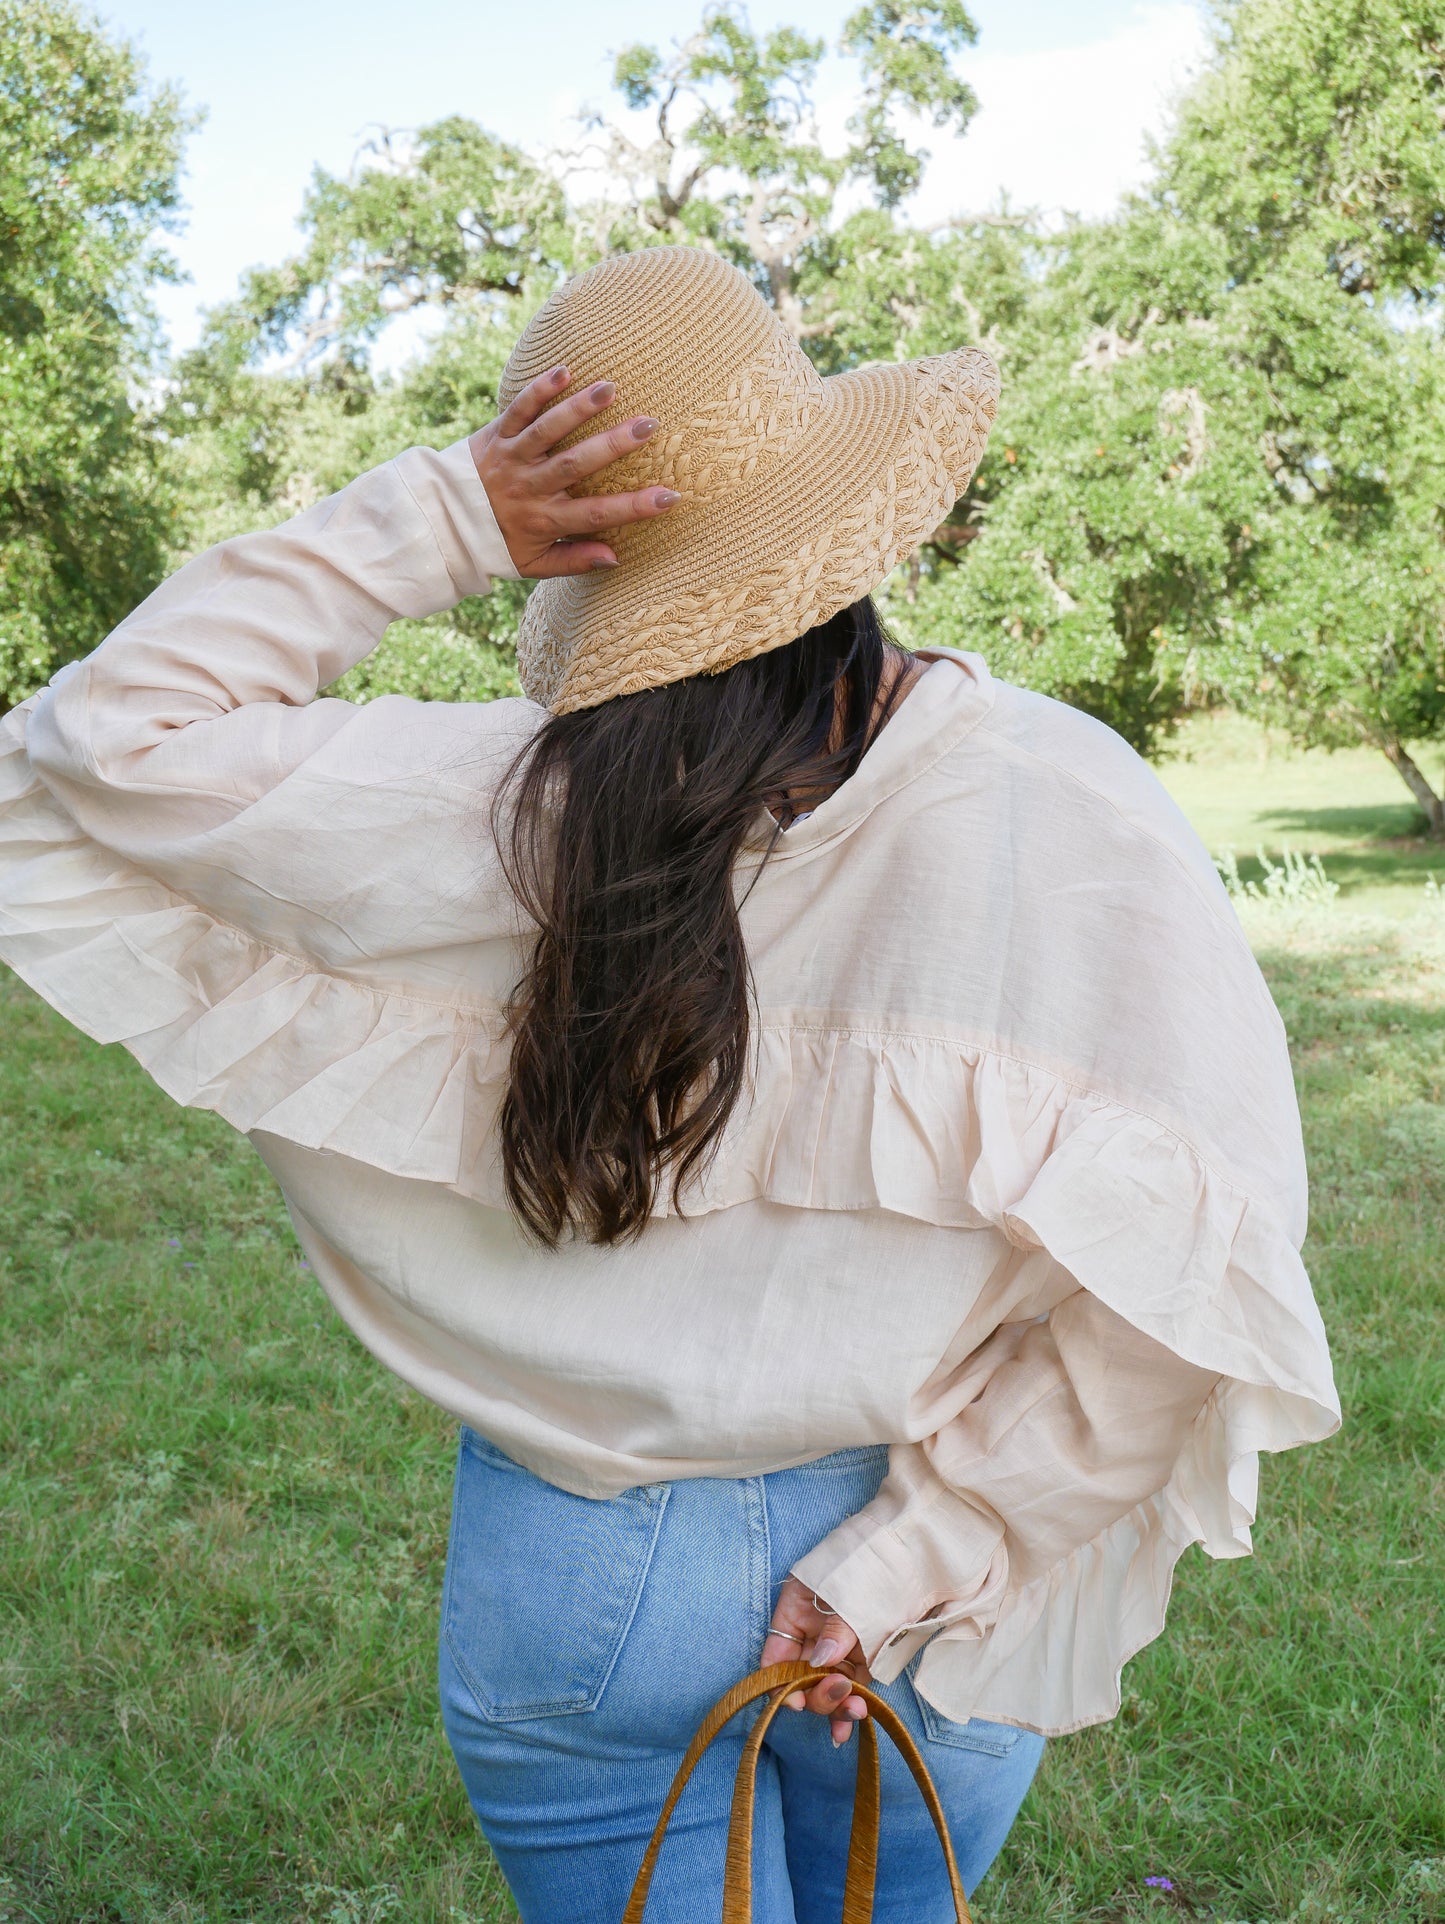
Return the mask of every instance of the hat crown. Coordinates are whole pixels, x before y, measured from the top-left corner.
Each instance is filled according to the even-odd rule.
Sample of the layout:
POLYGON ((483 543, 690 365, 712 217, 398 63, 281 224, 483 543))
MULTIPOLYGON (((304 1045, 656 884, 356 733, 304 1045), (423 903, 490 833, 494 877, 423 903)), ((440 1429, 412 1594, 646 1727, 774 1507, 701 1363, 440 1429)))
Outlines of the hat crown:
POLYGON ((616 383, 616 401, 556 443, 559 450, 639 414, 655 416, 657 431, 593 475, 568 481, 568 493, 611 495, 662 483, 683 497, 667 513, 606 530, 621 565, 543 579, 526 599, 517 634, 517 671, 528 696, 561 714, 701 674, 721 673, 752 656, 785 645, 867 592, 947 514, 978 463, 997 402, 998 370, 983 350, 964 347, 909 363, 870 363, 823 378, 745 274, 708 248, 661 245, 609 258, 558 288, 527 325, 504 370, 499 397, 504 409, 534 380, 560 364, 570 369, 570 395, 605 379, 616 383))
POLYGON ((530 320, 506 365, 498 398, 505 408, 526 384, 559 363, 569 367, 572 393, 605 378, 617 383, 617 402, 578 432, 580 436, 641 412, 656 417, 660 429, 646 446, 573 491, 585 492, 661 484, 700 499, 721 499, 772 471, 821 410, 823 379, 745 274, 717 254, 697 247, 659 246, 608 258, 559 288, 530 320))

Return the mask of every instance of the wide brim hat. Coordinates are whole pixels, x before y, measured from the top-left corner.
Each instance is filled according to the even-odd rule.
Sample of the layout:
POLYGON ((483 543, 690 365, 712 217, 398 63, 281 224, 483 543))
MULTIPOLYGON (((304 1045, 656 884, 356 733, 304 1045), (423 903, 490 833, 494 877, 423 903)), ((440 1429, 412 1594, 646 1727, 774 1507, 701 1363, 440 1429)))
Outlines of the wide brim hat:
POLYGON ((666 514, 608 534, 620 566, 538 583, 525 605, 518 636, 519 675, 528 696, 559 714, 696 675, 715 673, 791 641, 874 589, 950 513, 982 457, 1000 389, 996 365, 977 347, 822 377, 746 275, 717 254, 699 247, 661 246, 609 258, 560 287, 532 317, 506 365, 499 397, 503 408, 535 377, 562 363, 572 372, 571 393, 604 378, 616 382, 617 402, 572 439, 642 413, 660 422, 651 440, 572 491, 609 494, 656 484, 678 490, 683 499, 666 514))

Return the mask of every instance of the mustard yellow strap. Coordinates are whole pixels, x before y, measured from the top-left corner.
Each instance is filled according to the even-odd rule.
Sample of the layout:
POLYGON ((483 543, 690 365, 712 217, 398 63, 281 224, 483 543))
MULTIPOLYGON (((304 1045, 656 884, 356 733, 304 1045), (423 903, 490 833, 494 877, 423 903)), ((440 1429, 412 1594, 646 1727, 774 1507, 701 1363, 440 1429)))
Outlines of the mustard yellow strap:
MULTIPOLYGON (((752 1924, 752 1843, 754 1827, 756 1768, 768 1728, 798 1684, 794 1681, 774 1689, 750 1732, 738 1764, 731 1810, 723 1889, 722 1924, 752 1924)), ((871 1924, 875 1891, 881 1795, 878 1750, 874 1722, 871 1717, 860 1722, 857 1729, 858 1772, 841 1924, 871 1924)), ((837 1673, 815 1672, 815 1678, 837 1673)))
POLYGON ((739 1759, 731 1806, 722 1895, 721 1924, 752 1924, 752 1846, 755 1810, 756 1765, 767 1729, 794 1686, 785 1683, 770 1693, 769 1701, 751 1729, 739 1759))
POLYGON ((880 1764, 875 1721, 871 1715, 856 1726, 857 1774, 841 1924, 872 1924, 878 1859, 881 1806, 880 1764))
POLYGON ((647 1848, 622 1919, 622 1924, 641 1924, 647 1895, 666 1828, 684 1788, 707 1746, 734 1714, 774 1687, 778 1679, 774 1673, 794 1670, 812 1677, 811 1667, 801 1664, 792 1664, 752 1673, 730 1689, 709 1711, 692 1740, 670 1788, 647 1848))
POLYGON ((867 1702, 871 1714, 887 1732, 902 1755, 926 1803, 942 1848, 956 1915, 956 1924, 973 1924, 956 1862, 942 1805, 922 1755, 906 1726, 891 1706, 867 1686, 855 1685, 853 1690, 867 1702))
MULTIPOLYGON (((752 1924, 752 1840, 757 1762, 767 1730, 788 1696, 835 1674, 795 1660, 756 1671, 732 1687, 705 1716, 678 1769, 646 1851, 621 1924, 642 1924, 647 1895, 668 1822, 703 1751, 733 1715, 762 1696, 770 1700, 750 1731, 739 1762, 730 1816, 721 1924, 752 1924)), ((858 1772, 843 1910, 843 1924, 871 1924, 875 1892, 881 1795, 875 1722, 888 1731, 923 1794, 942 1847, 955 1906, 956 1924, 972 1924, 940 1800, 913 1737, 891 1706, 869 1687, 855 1683, 852 1689, 868 1703, 870 1716, 858 1725, 858 1772)))

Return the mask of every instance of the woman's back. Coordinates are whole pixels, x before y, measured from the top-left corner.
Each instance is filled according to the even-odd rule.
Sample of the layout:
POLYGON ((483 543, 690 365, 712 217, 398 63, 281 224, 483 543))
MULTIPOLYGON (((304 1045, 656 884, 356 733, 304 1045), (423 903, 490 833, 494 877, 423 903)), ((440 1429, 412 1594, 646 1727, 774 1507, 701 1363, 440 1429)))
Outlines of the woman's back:
MULTIPOLYGON (((977 349, 822 380, 735 270, 700 250, 661 248, 592 269, 534 316, 509 367, 509 413, 444 454, 412 449, 281 528, 226 543, 181 569, 97 651, 0 723, 0 952, 89 1034, 123 1042, 166 1090, 243 1128, 276 1176, 321 1285, 366 1345, 463 1424, 443 1652, 444 1711, 471 1794, 530 1917, 573 1917, 603 1858, 615 1887, 653 1816, 675 1742, 658 1724, 707 1668, 799 1648, 841 1673, 807 1701, 846 1734, 849 1676, 892 1689, 968 1817, 975 1874, 998 1847, 1039 1754, 1016 1730, 1065 1731, 1115 1714, 1122 1663, 1161 1629, 1174 1562, 1191 1542, 1228 1557, 1248 1550, 1259 1453, 1327 1435, 1339 1419, 1326 1345, 1303 1266, 1305 1171, 1284 1032, 1210 861, 1147 767, 1105 727, 992 677, 977 654, 942 652, 905 688, 866 592, 951 507, 981 453, 997 376, 977 349), (436 614, 518 567, 548 576, 527 603, 518 657, 531 700, 475 706, 317 698, 400 617, 436 614), (711 351, 685 333, 658 412, 575 441, 616 399, 610 381, 571 397, 556 352, 637 354, 639 382, 678 337, 661 298, 682 289, 711 351), (998 1758, 991 1791, 961 1756, 998 1758), (598 494, 618 459, 634 491, 598 494), (617 555, 587 535, 623 520, 617 555)), ((818 1877, 839 1854, 836 1795, 779 1820, 818 1877)), ((777 1736, 774 1790, 828 1784, 827 1761, 777 1736)), ((891 1888, 905 1916, 938 1896, 908 1845, 891 1888)), ((715 1785, 698 1849, 722 1852, 726 1803, 715 1785)), ((791 1916, 790 1875, 774 1850, 778 1916, 791 1916)))
MULTIPOLYGON (((762 812, 736 876, 754 997, 749 1085, 677 1217, 662 1185, 656 1218, 638 1242, 537 1249, 509 1213, 495 1131, 509 1063, 506 1006, 532 937, 488 828, 491 802, 542 718, 533 704, 312 703, 174 725, 187 703, 204 716, 220 662, 242 682, 257 648, 231 657, 204 617, 218 571, 245 588, 250 630, 269 628, 275 692, 301 700, 320 676, 282 588, 308 540, 343 546, 363 587, 385 603, 398 597, 357 514, 358 535, 277 530, 192 564, 199 577, 66 676, 30 718, 28 775, 23 710, 7 723, 19 791, 6 823, 47 851, 10 889, 11 958, 64 1008, 126 1041, 162 1085, 245 1128, 280 1182, 317 1275, 352 1328, 397 1373, 557 1485, 595 1496, 676 1474, 749 1474, 868 1440, 908 1446, 946 1430, 1030 1328, 1084 1289, 1115 1336, 1143 1332, 1147 1357, 1241 1380, 1211 1405, 1220 1440, 1329 1424, 1328 1355, 1294 1246, 1304 1230, 1303 1165, 1281 1028, 1214 870, 1152 773, 1109 730, 1060 705, 993 680, 978 656, 939 654, 845 782, 781 837, 762 812), (857 1359, 839 1375, 834 1354, 840 1329, 857 1359), (173 693, 163 714, 147 692, 162 678, 173 693), (1166 1260, 1190 1286, 1159 1290, 1166 1260), (97 931, 98 896, 120 911, 97 931)), ((1170 1565, 1192 1529, 1228 1555, 1243 1524, 1185 1467, 1156 1497, 1147 1607, 1161 1614, 1170 1565)), ((1025 1702, 1042 1724, 1108 1714, 1122 1650, 1101 1634, 1093 1663, 1062 1682, 1035 1665, 1025 1702)), ((470 481, 457 460, 417 452, 396 465, 432 522, 456 522, 470 481)), ((928 1660, 980 1712, 993 1707, 979 1658, 1004 1655, 1003 1624, 986 1644, 940 1639, 928 1660)), ((1099 1344, 1095 1331, 1050 1362, 1087 1404, 1099 1344)), ((1023 1586, 1003 1604, 1027 1642, 1050 1632, 1023 1586)), ((1102 1545, 1091 1531, 1064 1558, 1077 1571, 1102 1545)), ((1170 1469, 1180 1440, 1164 1419, 1157 1446, 1170 1469)), ((1146 1445, 1136 1392, 1119 1404, 1146 1445)), ((385 469, 352 490, 399 486, 385 469)))

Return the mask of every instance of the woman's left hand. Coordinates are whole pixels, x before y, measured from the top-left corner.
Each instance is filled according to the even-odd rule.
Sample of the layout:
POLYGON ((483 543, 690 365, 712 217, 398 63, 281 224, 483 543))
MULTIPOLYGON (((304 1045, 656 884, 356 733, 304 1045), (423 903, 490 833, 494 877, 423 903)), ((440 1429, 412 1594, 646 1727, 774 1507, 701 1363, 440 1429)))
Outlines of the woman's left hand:
POLYGON ((557 443, 616 402, 613 382, 597 381, 582 392, 564 395, 572 376, 563 365, 529 382, 501 416, 470 437, 471 454, 512 560, 521 576, 539 578, 571 575, 618 564, 614 549, 596 535, 666 513, 681 497, 675 490, 654 486, 622 493, 572 497, 569 488, 638 449, 657 430, 657 420, 638 415, 556 454, 557 443))
POLYGON ((791 1575, 784 1582, 761 1654, 762 1666, 798 1659, 837 1670, 838 1674, 819 1683, 806 1693, 796 1692, 786 1700, 788 1708, 811 1711, 828 1717, 835 1747, 847 1741, 855 1722, 868 1714, 865 1701, 850 1690, 851 1683, 872 1681, 856 1635, 846 1622, 830 1610, 816 1608, 813 1592, 791 1575))

